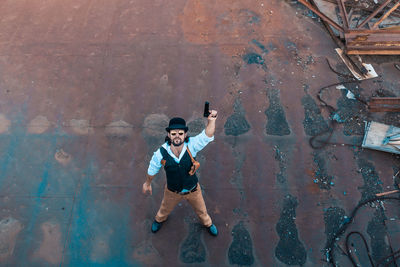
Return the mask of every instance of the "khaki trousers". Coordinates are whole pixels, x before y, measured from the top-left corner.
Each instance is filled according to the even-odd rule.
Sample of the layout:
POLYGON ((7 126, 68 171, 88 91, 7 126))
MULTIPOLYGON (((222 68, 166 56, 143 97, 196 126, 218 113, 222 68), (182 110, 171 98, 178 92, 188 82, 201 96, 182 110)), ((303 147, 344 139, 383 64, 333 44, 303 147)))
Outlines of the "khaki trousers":
POLYGON ((192 207, 199 218, 201 222, 204 226, 208 227, 212 225, 212 221, 210 217, 207 212, 206 206, 202 194, 200 184, 197 184, 197 190, 185 195, 181 195, 168 190, 166 185, 164 191, 164 196, 160 207, 154 219, 158 222, 164 222, 177 204, 183 199, 187 200, 192 207))

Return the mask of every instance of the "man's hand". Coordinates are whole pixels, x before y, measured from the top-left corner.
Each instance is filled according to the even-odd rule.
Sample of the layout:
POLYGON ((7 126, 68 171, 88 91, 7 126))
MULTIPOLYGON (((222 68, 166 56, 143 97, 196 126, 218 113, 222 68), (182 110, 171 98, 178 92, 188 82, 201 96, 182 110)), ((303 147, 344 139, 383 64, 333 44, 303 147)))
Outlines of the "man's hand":
POLYGON ((216 110, 212 110, 211 109, 210 114, 207 119, 208 121, 208 123, 206 127, 205 132, 208 137, 210 137, 214 136, 215 130, 215 124, 217 117, 217 112, 216 110))
POLYGON ((152 194, 152 188, 151 183, 148 183, 147 181, 143 184, 142 191, 145 195, 148 191, 151 196, 152 194))
POLYGON ((211 109, 210 114, 207 119, 210 120, 215 121, 217 117, 217 112, 216 110, 212 110, 211 109))

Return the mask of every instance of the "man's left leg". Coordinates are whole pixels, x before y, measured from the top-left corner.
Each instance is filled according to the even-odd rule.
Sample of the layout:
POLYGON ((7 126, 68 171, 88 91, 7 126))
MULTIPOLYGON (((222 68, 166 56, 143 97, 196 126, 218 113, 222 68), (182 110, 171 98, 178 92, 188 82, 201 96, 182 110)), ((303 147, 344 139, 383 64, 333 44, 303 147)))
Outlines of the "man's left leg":
POLYGON ((199 218, 202 224, 207 228, 210 233, 211 234, 215 236, 219 233, 216 227, 212 222, 211 218, 208 213, 206 207, 204 199, 202 195, 200 184, 197 185, 197 190, 185 196, 186 199, 190 204, 199 218))

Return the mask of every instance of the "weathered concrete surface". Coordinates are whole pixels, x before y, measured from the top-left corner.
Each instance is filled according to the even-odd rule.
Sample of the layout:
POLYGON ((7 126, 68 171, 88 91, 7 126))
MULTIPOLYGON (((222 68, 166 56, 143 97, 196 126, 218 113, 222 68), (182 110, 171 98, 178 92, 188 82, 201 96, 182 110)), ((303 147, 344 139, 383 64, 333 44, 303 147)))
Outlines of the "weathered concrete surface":
MULTIPOLYGON (((43 1, 35 0, 1 0, 0 5, 0 266, 133 266, 249 266, 326 266, 324 246, 358 203, 378 192, 392 190, 393 176, 399 170, 400 158, 386 153, 360 149, 364 119, 373 119, 400 127, 399 114, 369 114, 363 105, 346 97, 346 90, 328 89, 321 96, 336 109, 341 121, 335 128, 332 141, 355 146, 329 146, 313 151, 308 142, 310 137, 328 128, 330 116, 315 97, 322 86, 345 80, 329 70, 325 58, 329 59, 340 72, 347 70, 336 55, 333 43, 318 22, 307 16, 309 12, 295 2, 254 0, 231 1, 193 0, 162 1, 96 0, 43 1), (188 203, 179 204, 158 234, 150 233, 150 225, 159 206, 165 181, 163 170, 153 181, 153 196, 145 196, 140 192, 150 157, 163 141, 168 120, 174 116, 186 117, 192 135, 200 132, 206 124, 202 116, 203 104, 207 99, 219 114, 215 141, 197 155, 201 165, 199 175, 208 209, 220 233, 217 238, 211 237, 200 225, 188 203)), ((388 254, 387 232, 394 250, 400 249, 398 203, 386 203, 384 211, 380 205, 364 208, 352 228, 365 233, 375 261, 388 254)), ((392 64, 400 61, 399 57, 368 57, 381 77, 345 87, 366 98, 373 95, 400 96, 400 73, 392 64)), ((349 266, 349 261, 340 253, 335 254, 341 266, 349 266)), ((359 254, 362 267, 368 261, 364 252, 359 254)), ((359 240, 354 240, 357 250, 362 250, 359 240)))

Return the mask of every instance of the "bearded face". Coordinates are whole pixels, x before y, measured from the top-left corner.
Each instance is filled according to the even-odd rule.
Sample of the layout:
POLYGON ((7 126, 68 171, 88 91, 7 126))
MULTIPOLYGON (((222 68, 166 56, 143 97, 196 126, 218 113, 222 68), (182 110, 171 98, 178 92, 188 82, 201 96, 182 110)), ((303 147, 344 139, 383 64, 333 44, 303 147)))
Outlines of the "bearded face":
POLYGON ((168 134, 169 139, 170 137, 171 143, 172 145, 177 147, 183 144, 186 137, 186 134, 184 130, 171 130, 168 134))

